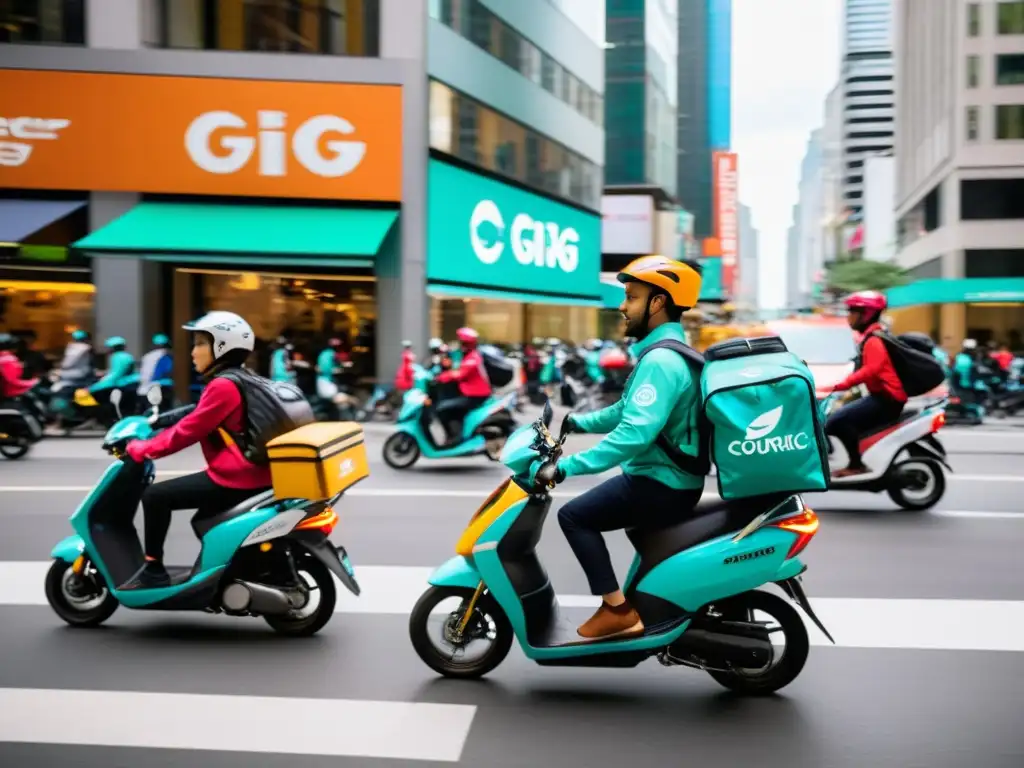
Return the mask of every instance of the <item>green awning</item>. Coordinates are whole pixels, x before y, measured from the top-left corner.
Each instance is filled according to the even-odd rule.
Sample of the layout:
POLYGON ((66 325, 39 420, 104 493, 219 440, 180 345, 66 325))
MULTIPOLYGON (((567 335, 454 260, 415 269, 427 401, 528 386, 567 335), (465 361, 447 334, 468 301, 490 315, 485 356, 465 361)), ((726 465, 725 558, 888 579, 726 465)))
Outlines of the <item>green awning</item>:
POLYGON ((428 294, 440 298, 471 299, 482 299, 511 302, 526 303, 540 303, 567 306, 576 306, 599 307, 603 306, 599 298, 574 297, 519 291, 505 291, 440 283, 428 283, 428 294))
POLYGON ((887 293, 890 308, 895 309, 918 305, 954 303, 1015 303, 1024 302, 1024 278, 965 278, 963 279, 926 279, 890 289, 887 293))
POLYGON ((625 293, 625 286, 618 282, 612 283, 602 280, 600 284, 600 289, 603 309, 618 309, 624 299, 625 293))
POLYGON ((283 260, 296 265, 329 265, 340 260, 349 265, 352 257, 374 258, 398 215, 396 210, 182 203, 143 202, 119 218, 75 243, 73 247, 93 255, 141 257, 154 260, 217 263, 237 263, 240 258, 247 263, 279 263, 283 260))

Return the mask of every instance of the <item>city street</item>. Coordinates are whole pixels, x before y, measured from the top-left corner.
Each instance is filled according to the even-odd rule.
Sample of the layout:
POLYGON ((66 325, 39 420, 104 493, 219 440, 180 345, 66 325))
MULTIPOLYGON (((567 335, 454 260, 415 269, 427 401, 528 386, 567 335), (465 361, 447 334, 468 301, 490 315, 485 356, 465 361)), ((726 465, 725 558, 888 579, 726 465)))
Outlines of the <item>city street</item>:
MULTIPOLYGON (((805 498, 821 517, 821 530, 802 557, 809 567, 803 585, 837 646, 813 630, 811 655, 801 676, 778 695, 761 700, 737 698, 696 669, 662 667, 654 658, 633 670, 547 669, 527 661, 517 646, 497 670, 479 683, 440 680, 417 658, 408 641, 407 616, 433 568, 450 556, 467 519, 506 473, 485 459, 419 464, 401 474, 382 464, 381 447, 390 425, 366 426, 372 474, 339 503, 340 523, 331 538, 346 546, 364 592, 360 598, 339 591, 338 615, 310 641, 277 637, 262 620, 118 610, 101 630, 72 630, 45 603, 43 580, 52 546, 71 531, 67 518, 109 461, 95 439, 47 439, 25 460, 0 464, 0 764, 20 768, 73 764, 79 767, 327 768, 465 765, 485 767, 636 765, 787 765, 796 768, 1018 768, 1024 764, 1024 502, 1024 430, 1010 423, 941 432, 955 470, 940 508, 926 513, 901 512, 885 495, 835 493, 805 498)), ((539 552, 570 617, 585 620, 594 601, 551 511, 539 552)), ((185 512, 172 525, 167 562, 192 563, 198 550, 185 512)), ((193 451, 158 463, 163 478, 202 469, 201 454, 193 451)), ((621 532, 607 536, 621 578, 632 553, 621 532)), ((601 479, 575 478, 556 489, 556 507, 601 479)), ((567 449, 578 450, 594 438, 574 438, 567 449)))

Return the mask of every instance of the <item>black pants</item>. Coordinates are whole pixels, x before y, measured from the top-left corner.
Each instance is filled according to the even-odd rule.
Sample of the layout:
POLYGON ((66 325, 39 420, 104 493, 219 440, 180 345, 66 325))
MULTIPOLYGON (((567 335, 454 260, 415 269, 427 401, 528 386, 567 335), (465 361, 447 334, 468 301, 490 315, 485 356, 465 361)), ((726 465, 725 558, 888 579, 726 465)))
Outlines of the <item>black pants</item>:
POLYGON ((487 401, 488 397, 467 397, 462 395, 443 400, 437 407, 436 412, 439 419, 444 427, 449 439, 454 440, 461 437, 461 426, 464 419, 467 414, 487 401))
POLYGON ((626 528, 661 528, 676 524, 691 516, 703 492, 703 488, 690 490, 676 490, 647 477, 622 475, 608 480, 570 501, 559 510, 558 521, 587 578, 593 595, 605 595, 616 591, 619 587, 607 548, 601 533, 626 528))
POLYGON ((897 421, 905 405, 885 396, 871 395, 844 406, 833 413, 828 419, 825 426, 825 433, 836 437, 843 445, 848 455, 850 468, 860 469, 864 467, 859 446, 860 437, 874 430, 897 421))
POLYGON ((197 509, 192 521, 194 527, 196 522, 223 512, 268 489, 235 489, 217 485, 204 471, 149 485, 142 497, 145 525, 145 554, 156 559, 163 558, 163 546, 169 529, 172 511, 197 509))

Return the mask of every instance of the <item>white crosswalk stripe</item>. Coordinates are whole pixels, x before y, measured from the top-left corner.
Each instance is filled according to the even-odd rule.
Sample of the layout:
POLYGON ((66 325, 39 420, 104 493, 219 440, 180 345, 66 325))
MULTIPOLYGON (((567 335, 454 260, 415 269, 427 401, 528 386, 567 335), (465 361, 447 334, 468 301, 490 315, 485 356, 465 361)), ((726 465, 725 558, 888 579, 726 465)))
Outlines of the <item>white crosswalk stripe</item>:
MULTIPOLYGON (((1024 601, 917 599, 900 599, 816 597, 810 594, 812 607, 829 630, 839 647, 892 649, 1024 652, 1024 601)), ((350 614, 387 615, 407 615, 426 588, 432 568, 401 566, 356 566, 356 575, 363 592, 358 597, 339 587, 336 612, 350 614)), ((42 584, 49 562, 1 562, 0 567, 0 606, 47 606, 42 584)), ((594 609, 599 599, 589 595, 559 595, 559 603, 566 609, 594 609)), ((804 617, 814 645, 832 645, 806 617, 804 617)))

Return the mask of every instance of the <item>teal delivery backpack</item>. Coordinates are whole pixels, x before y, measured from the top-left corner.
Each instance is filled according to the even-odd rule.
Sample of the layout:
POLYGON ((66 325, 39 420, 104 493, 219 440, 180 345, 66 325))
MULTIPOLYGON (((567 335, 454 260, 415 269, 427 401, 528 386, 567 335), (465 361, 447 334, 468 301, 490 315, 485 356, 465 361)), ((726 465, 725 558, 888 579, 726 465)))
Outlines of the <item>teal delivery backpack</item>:
POLYGON ((701 382, 704 414, 710 425, 710 453, 718 471, 719 492, 723 499, 738 499, 766 494, 828 491, 830 478, 828 447, 815 394, 813 375, 805 363, 787 349, 780 337, 729 340, 712 346, 706 352, 701 382))
POLYGON ((770 494, 828 491, 830 478, 828 447, 815 394, 814 379, 808 367, 777 337, 726 340, 707 348, 704 357, 688 346, 669 340, 652 344, 640 357, 656 348, 670 348, 684 356, 701 382, 702 408, 699 420, 699 455, 686 455, 660 434, 656 443, 683 471, 700 476, 708 474, 712 460, 717 467, 719 492, 722 499, 733 500, 770 494))

